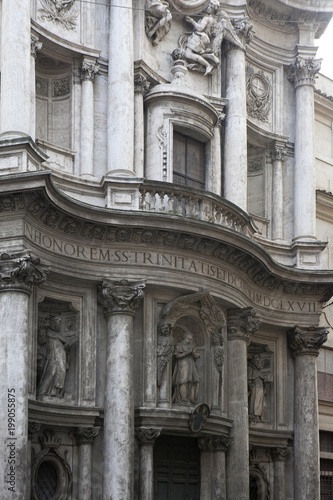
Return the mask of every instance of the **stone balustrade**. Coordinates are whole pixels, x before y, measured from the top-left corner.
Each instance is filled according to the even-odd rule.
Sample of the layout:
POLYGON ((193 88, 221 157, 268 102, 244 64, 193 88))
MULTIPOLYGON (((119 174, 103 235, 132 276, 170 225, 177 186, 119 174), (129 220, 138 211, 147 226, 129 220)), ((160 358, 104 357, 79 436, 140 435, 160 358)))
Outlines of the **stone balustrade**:
POLYGON ((246 214, 232 203, 218 196, 211 193, 207 193, 200 190, 168 183, 153 181, 155 182, 146 182, 139 186, 140 198, 139 208, 143 211, 166 214, 185 218, 194 219, 222 226, 251 237, 257 231, 251 217, 246 214))

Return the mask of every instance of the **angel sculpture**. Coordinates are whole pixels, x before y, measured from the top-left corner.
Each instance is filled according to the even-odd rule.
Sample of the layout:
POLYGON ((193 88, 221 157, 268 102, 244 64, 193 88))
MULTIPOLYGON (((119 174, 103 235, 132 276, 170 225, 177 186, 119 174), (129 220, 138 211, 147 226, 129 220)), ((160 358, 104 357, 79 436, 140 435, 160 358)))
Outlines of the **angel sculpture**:
POLYGON ((157 358, 157 382, 158 386, 162 386, 162 380, 165 369, 172 357, 173 351, 173 340, 171 334, 171 324, 166 322, 160 322, 158 326, 158 335, 157 358))
POLYGON ((211 73, 220 63, 220 57, 221 45, 224 38, 237 45, 240 46, 241 42, 226 12, 220 10, 219 0, 211 0, 209 4, 203 11, 204 15, 198 22, 188 16, 185 16, 185 21, 193 26, 194 29, 192 33, 186 33, 182 35, 179 40, 179 45, 184 49, 186 59, 190 61, 188 68, 196 71, 203 72, 205 76, 211 73))
POLYGON ((147 0, 146 5, 146 33, 148 37, 152 39, 152 44, 156 45, 170 32, 172 16, 169 9, 169 3, 165 0, 147 0))

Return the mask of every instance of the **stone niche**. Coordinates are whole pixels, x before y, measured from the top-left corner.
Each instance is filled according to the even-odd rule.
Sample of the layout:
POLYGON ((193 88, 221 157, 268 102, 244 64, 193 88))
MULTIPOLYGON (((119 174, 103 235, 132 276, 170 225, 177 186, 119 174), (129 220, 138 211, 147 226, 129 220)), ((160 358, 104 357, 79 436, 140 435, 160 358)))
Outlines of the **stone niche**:
POLYGON ((74 307, 72 303, 51 298, 45 297, 38 307, 38 314, 36 376, 36 396, 37 400, 51 403, 66 404, 71 404, 75 402, 77 398, 77 383, 76 385, 79 359, 78 349, 79 339, 79 313, 74 307))
POLYGON ((158 326, 157 344, 157 367, 158 405, 162 407, 183 408, 192 407, 201 402, 208 404, 216 413, 221 413, 223 404, 224 358, 224 333, 226 322, 224 314, 208 291, 178 297, 163 308, 158 326))

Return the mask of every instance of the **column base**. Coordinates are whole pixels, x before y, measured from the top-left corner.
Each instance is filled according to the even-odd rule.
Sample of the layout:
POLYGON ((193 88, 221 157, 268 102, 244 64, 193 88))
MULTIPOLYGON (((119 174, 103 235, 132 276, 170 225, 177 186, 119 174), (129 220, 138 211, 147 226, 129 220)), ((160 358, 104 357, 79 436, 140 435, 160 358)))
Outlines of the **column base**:
POLYGON ((317 240, 301 239, 297 240, 292 243, 291 248, 293 255, 294 266, 301 269, 321 269, 322 265, 322 251, 327 247, 327 242, 322 242, 317 240))

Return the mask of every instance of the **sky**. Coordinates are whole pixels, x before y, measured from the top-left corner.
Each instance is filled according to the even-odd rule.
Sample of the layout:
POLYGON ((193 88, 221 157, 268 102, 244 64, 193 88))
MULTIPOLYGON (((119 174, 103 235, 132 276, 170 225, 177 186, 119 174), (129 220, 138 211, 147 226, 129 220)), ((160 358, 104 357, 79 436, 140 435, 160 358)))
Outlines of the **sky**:
POLYGON ((329 78, 333 79, 333 17, 325 32, 321 37, 316 43, 319 47, 316 58, 321 58, 323 59, 320 72, 329 78))

